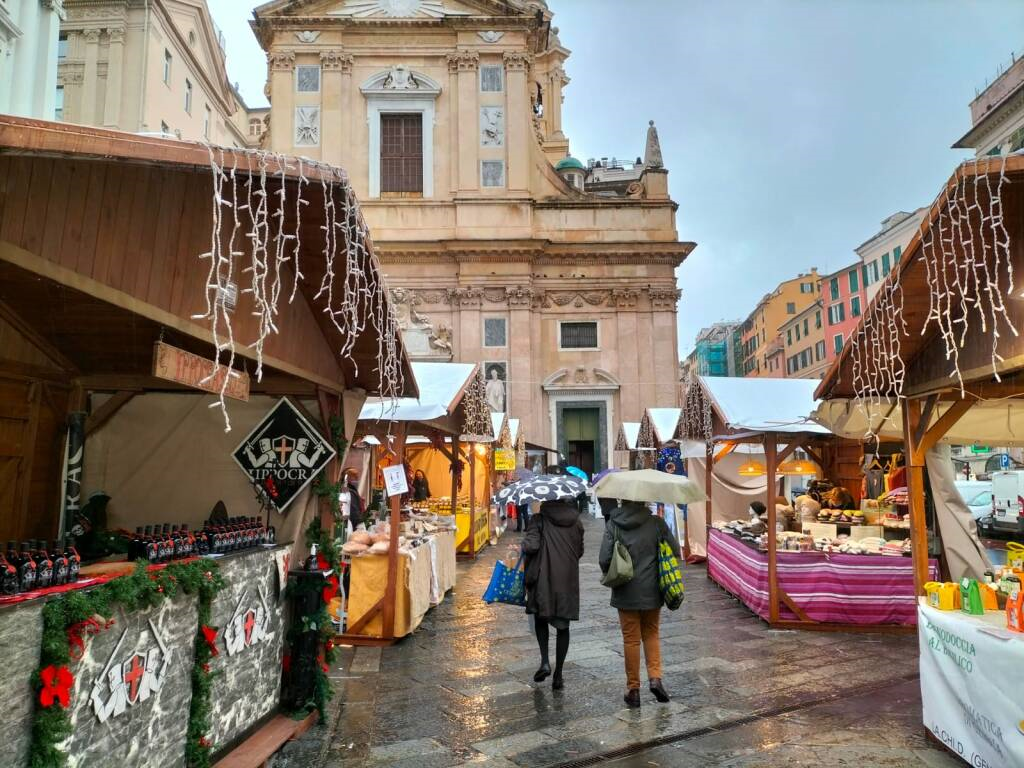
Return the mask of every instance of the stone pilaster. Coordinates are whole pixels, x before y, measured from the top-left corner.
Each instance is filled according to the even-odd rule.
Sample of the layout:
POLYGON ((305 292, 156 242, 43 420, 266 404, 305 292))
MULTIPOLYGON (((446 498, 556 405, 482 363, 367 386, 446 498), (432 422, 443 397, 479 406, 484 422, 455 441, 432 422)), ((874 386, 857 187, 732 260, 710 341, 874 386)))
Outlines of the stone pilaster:
POLYGON ((103 125, 112 128, 125 127, 120 124, 123 72, 125 28, 111 28, 107 30, 109 37, 108 62, 103 125))
POLYGON ((545 109, 550 111, 550 123, 552 130, 551 139, 557 141, 565 141, 565 136, 562 130, 562 117, 563 89, 570 81, 562 66, 557 66, 550 72, 549 85, 549 91, 550 97, 545 104, 545 109))
POLYGON ((295 93, 294 81, 295 51, 278 50, 270 52, 267 56, 271 94, 271 116, 269 148, 274 151, 292 154, 294 150, 294 127, 295 93))
POLYGON ((98 62, 99 44, 101 29, 88 29, 81 32, 86 46, 84 62, 84 67, 81 110, 80 115, 81 122, 85 124, 95 124, 97 107, 98 62))
POLYGON ((322 71, 321 96, 321 156, 324 161, 337 166, 348 167, 346 151, 353 143, 353 137, 349 135, 351 123, 346 112, 351 96, 351 74, 354 61, 353 56, 339 49, 328 49, 320 51, 320 58, 322 71))
POLYGON ((529 144, 532 119, 529 97, 529 70, 531 63, 530 56, 524 53, 511 52, 503 55, 506 73, 507 121, 507 160, 506 178, 509 191, 527 192, 529 187, 529 144))
POLYGON ((448 56, 449 70, 457 72, 458 89, 455 96, 458 125, 459 191, 474 191, 479 189, 479 147, 480 143, 479 130, 478 72, 479 54, 473 51, 461 50, 448 56))

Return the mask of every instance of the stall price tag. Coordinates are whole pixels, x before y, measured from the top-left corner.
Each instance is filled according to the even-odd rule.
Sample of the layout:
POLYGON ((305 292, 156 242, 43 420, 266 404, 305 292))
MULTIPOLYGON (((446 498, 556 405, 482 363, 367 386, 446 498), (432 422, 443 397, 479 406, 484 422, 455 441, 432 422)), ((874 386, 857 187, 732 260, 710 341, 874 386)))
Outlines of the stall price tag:
POLYGON ((516 461, 515 451, 510 449, 495 449, 494 454, 495 471, 509 471, 515 469, 516 461))
POLYGON ((397 465, 382 469, 386 493, 390 497, 392 496, 405 494, 409 492, 405 469, 403 465, 397 465))

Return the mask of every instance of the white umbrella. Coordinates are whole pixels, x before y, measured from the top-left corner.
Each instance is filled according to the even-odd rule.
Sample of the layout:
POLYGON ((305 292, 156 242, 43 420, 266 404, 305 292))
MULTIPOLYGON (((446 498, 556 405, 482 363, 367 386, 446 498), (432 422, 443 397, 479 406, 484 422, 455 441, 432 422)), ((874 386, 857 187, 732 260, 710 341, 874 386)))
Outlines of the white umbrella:
POLYGON ((641 470, 617 472, 606 475, 594 487, 594 493, 600 498, 611 498, 631 501, 676 504, 686 504, 706 501, 706 495, 696 484, 684 476, 674 475, 652 469, 641 470))

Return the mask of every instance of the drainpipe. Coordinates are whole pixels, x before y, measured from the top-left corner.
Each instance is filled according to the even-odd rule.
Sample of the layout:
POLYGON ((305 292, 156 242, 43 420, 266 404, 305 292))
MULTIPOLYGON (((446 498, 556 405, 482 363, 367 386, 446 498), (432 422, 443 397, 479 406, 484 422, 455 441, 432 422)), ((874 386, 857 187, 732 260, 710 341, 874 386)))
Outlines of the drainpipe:
POLYGON ((149 27, 150 19, 150 4, 151 0, 145 0, 145 18, 143 28, 144 34, 142 64, 141 68, 142 74, 140 90, 138 132, 143 132, 144 114, 144 108, 146 93, 146 86, 148 78, 148 56, 150 29, 149 27))

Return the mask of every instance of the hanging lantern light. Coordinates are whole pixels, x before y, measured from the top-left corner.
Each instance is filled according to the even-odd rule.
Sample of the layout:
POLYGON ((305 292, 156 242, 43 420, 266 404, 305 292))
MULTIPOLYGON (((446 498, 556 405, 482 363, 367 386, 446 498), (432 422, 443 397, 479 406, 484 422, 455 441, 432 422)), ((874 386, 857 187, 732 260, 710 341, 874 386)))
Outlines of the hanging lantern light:
POLYGON ((777 473, 781 475, 794 476, 818 475, 818 468, 814 463, 806 459, 797 458, 782 462, 778 468, 777 473))
POLYGON ((737 470, 739 476, 744 477, 758 477, 766 475, 767 471, 765 465, 752 459, 743 463, 737 470))

